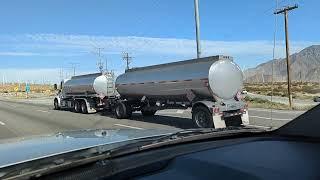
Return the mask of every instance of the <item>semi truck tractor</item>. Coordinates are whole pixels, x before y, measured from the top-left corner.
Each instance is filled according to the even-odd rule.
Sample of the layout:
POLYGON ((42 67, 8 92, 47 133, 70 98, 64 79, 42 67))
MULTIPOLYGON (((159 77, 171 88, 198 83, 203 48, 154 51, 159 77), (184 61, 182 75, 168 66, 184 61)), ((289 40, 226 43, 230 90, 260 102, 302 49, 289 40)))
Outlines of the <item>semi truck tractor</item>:
POLYGON ((190 108, 194 125, 200 128, 224 128, 230 126, 239 126, 249 124, 248 112, 246 103, 242 100, 241 91, 243 87, 243 75, 238 65, 233 62, 233 57, 219 55, 157 65, 128 69, 125 73, 118 76, 115 81, 106 74, 96 74, 76 76, 66 81, 61 83, 61 88, 54 102, 56 109, 65 108, 74 110, 76 112, 89 113, 101 110, 112 110, 117 119, 130 118, 133 112, 140 111, 143 116, 153 116, 158 110, 169 109, 190 108))

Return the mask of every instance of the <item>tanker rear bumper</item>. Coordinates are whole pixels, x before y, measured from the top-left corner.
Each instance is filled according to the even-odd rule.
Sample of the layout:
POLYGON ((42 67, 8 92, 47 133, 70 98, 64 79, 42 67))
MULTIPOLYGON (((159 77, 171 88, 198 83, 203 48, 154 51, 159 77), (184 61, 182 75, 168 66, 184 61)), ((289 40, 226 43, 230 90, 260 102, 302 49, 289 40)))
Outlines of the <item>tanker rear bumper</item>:
POLYGON ((247 109, 245 102, 239 101, 235 101, 231 100, 233 101, 218 102, 208 101, 199 101, 194 104, 193 105, 192 110, 192 114, 195 108, 199 106, 204 106, 208 109, 211 114, 214 128, 224 128, 232 126, 244 126, 249 124, 249 117, 247 109))

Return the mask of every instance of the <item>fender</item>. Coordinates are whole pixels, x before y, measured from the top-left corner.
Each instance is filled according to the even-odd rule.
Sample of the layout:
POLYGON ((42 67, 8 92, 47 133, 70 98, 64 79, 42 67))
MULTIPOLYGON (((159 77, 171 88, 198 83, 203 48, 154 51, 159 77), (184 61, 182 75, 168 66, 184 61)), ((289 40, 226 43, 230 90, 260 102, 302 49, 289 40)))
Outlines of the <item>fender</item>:
POLYGON ((211 101, 203 100, 204 101, 199 101, 195 102, 192 106, 192 112, 194 108, 198 106, 202 106, 200 105, 207 107, 210 112, 213 113, 213 107, 215 106, 215 102, 211 101))

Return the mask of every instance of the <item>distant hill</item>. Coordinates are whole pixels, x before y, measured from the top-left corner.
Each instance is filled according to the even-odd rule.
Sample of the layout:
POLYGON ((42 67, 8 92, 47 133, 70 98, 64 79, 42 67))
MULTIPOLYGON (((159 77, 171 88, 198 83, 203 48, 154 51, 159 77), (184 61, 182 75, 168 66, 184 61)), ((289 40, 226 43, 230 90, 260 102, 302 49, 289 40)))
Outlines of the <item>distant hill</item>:
MULTIPOLYGON (((306 48, 297 53, 290 55, 291 67, 291 73, 292 81, 315 82, 320 82, 320 45, 313 45, 306 48)), ((245 82, 251 83, 256 82, 271 82, 271 75, 272 61, 274 65, 274 81, 286 81, 287 77, 286 63, 286 59, 277 59, 275 60, 271 60, 261 64, 254 68, 249 69, 244 71, 245 78, 245 82)))

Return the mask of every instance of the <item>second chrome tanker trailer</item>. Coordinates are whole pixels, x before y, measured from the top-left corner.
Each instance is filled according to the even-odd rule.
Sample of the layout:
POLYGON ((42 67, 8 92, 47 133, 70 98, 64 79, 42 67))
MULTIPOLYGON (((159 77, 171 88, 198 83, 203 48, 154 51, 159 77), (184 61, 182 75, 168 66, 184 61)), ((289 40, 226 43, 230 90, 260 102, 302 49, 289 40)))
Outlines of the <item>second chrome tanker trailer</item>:
MULTIPOLYGON (((249 123, 246 103, 241 98, 241 90, 243 87, 243 74, 239 67, 233 61, 231 56, 215 56, 150 66, 130 69, 118 76, 115 82, 115 92, 110 94, 102 93, 103 91, 108 92, 110 87, 106 86, 107 82, 102 82, 98 83, 90 82, 92 89, 99 89, 98 91, 94 91, 95 99, 88 102, 95 102, 96 104, 85 103, 91 108, 96 107, 113 110, 116 117, 120 119, 125 118, 130 118, 133 111, 140 111, 145 116, 153 116, 158 110, 174 108, 191 108, 193 122, 196 127, 207 128, 224 128, 230 126, 236 126, 245 125, 249 123)), ((63 87, 61 93, 65 92, 63 87)), ((106 80, 104 77, 99 80, 106 80)), ((92 81, 97 81, 94 77, 92 81)), ((74 89, 80 88, 75 86, 74 89)), ((76 96, 74 98, 76 103, 76 96)))

